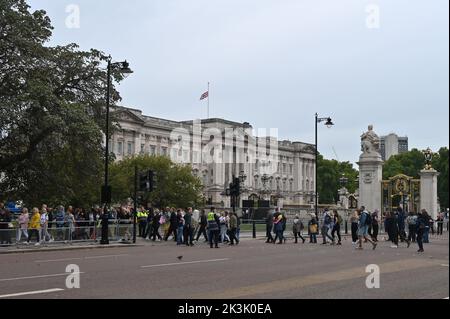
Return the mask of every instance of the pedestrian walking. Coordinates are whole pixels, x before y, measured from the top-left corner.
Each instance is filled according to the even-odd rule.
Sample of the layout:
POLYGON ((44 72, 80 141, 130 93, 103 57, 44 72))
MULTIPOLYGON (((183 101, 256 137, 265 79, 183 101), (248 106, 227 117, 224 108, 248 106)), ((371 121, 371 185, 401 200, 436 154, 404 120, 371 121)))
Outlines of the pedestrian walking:
POLYGON ((220 242, 222 243, 229 242, 230 240, 228 235, 227 234, 228 229, 227 224, 227 219, 228 213, 227 211, 223 213, 222 213, 220 217, 219 216, 220 234, 220 242))
POLYGON ((417 225, 417 221, 418 217, 415 213, 416 212, 410 212, 407 218, 406 219, 406 223, 408 226, 408 240, 414 242, 416 242, 417 225))
POLYGON ((361 250, 363 249, 362 245, 363 239, 364 239, 371 243, 372 245, 373 250, 375 250, 377 246, 377 244, 370 239, 368 235, 368 228, 372 223, 371 216, 366 210, 364 206, 362 206, 360 210, 360 216, 359 221, 358 228, 359 246, 356 248, 361 250))
POLYGON ((187 246, 194 246, 193 239, 194 230, 193 227, 193 210, 190 206, 185 213, 184 218, 184 244, 187 246))
POLYGON ((7 244, 5 245, 10 245, 12 244, 11 237, 11 231, 13 231, 11 221, 12 223, 12 218, 10 213, 8 209, 4 208, 0 208, 0 244, 2 245, 7 244))
POLYGON ((208 236, 207 236, 209 240, 210 248, 213 248, 213 243, 214 241, 214 246, 215 248, 219 248, 218 244, 219 238, 219 226, 220 222, 218 217, 215 212, 215 208, 213 206, 208 214, 207 219, 208 227, 207 225, 208 232, 208 236))
POLYGON ((167 241, 169 236, 172 235, 173 235, 173 240, 176 241, 177 241, 177 234, 178 222, 177 213, 175 209, 176 208, 171 208, 170 211, 170 215, 169 220, 170 222, 168 230, 164 238, 165 241, 167 241))
POLYGON ((21 213, 18 218, 18 229, 16 242, 19 244, 21 240, 22 234, 25 238, 27 243, 28 241, 28 235, 29 213, 27 208, 24 207, 21 212, 21 213))
POLYGON ((280 212, 276 212, 274 215, 273 221, 275 234, 275 237, 273 241, 274 245, 276 243, 277 239, 279 240, 278 244, 282 244, 283 242, 283 218, 282 214, 280 212))
POLYGON ((333 242, 335 242, 335 234, 337 234, 338 240, 337 245, 342 245, 341 240, 341 228, 340 228, 343 223, 343 219, 337 210, 333 210, 333 226, 331 234, 333 242))
POLYGON ((300 238, 304 244, 306 240, 302 235, 302 232, 304 228, 304 225, 301 220, 299 216, 300 215, 296 215, 293 221, 293 232, 295 239, 295 244, 299 243, 298 242, 298 238, 300 238))
POLYGON ((433 220, 426 210, 422 210, 422 216, 427 220, 427 224, 426 222, 425 227, 423 235, 423 243, 429 244, 427 243, 431 242, 429 241, 429 237, 430 229, 432 229, 433 225, 433 220))
POLYGON ((354 211, 354 212, 350 218, 351 226, 352 245, 355 247, 356 247, 358 240, 358 231, 359 219, 359 215, 358 211, 354 211))
POLYGON ((437 235, 443 235, 444 216, 443 213, 439 213, 436 220, 437 228, 437 235))
POLYGON ((153 230, 151 237, 152 237, 152 241, 156 241, 156 239, 157 237, 160 242, 162 240, 162 236, 160 235, 159 230, 160 226, 164 224, 165 222, 161 213, 158 209, 155 209, 155 210, 152 222, 152 232, 153 230))
POLYGON ((274 241, 274 239, 272 235, 273 225, 274 212, 273 211, 269 211, 266 216, 266 221, 265 219, 266 225, 266 236, 267 238, 266 243, 273 243, 274 241))
POLYGON ((202 234, 203 235, 206 243, 208 240, 207 231, 206 231, 208 223, 208 222, 205 210, 204 209, 200 212, 199 223, 199 229, 197 233, 196 240, 197 242, 202 234))
POLYGON ((376 209, 375 210, 372 214, 372 225, 371 229, 372 231, 370 235, 371 235, 372 239, 374 242, 378 242, 379 226, 379 211, 380 210, 376 209))
POLYGON ((238 227, 238 218, 236 213, 231 213, 230 216, 230 228, 229 232, 230 244, 232 246, 236 243, 237 246, 239 244, 239 240, 236 236, 236 232, 238 227))
POLYGON ((177 229, 176 233, 177 237, 176 236, 177 241, 177 245, 182 245, 183 243, 183 233, 185 221, 181 209, 179 209, 178 208, 176 217, 177 217, 177 229))
POLYGON ((35 207, 35 208, 32 209, 32 215, 30 219, 29 229, 30 231, 28 239, 28 243, 29 243, 34 235, 36 238, 36 246, 40 245, 40 224, 41 226, 40 218, 39 209, 35 207))
POLYGON ((138 209, 136 216, 137 216, 139 232, 139 237, 145 238, 146 233, 147 221, 148 213, 145 209, 144 206, 140 206, 138 209))
POLYGON ((311 215, 311 219, 308 223, 308 229, 310 240, 309 244, 310 243, 318 244, 317 243, 318 227, 318 223, 315 214, 313 214, 311 215))
POLYGON ((420 253, 424 252, 423 241, 423 236, 427 226, 429 226, 429 220, 428 215, 425 209, 423 209, 418 213, 416 221, 416 228, 417 236, 416 234, 417 243, 419 247, 418 253, 420 253))
POLYGON ((47 210, 44 206, 41 210, 40 217, 40 229, 41 233, 40 237, 43 244, 44 243, 48 241, 53 241, 53 239, 48 232, 48 221, 49 223, 48 217, 47 210))
POLYGON ((66 240, 64 228, 66 223, 66 214, 62 205, 61 205, 59 206, 58 206, 55 218, 56 224, 56 240, 58 241, 66 240))
POLYGON ((329 233, 333 227, 333 218, 330 213, 327 207, 323 213, 322 228, 321 228, 323 243, 322 241, 322 245, 326 245, 327 243, 327 238, 331 240, 331 244, 334 246, 335 242, 333 238, 329 233))

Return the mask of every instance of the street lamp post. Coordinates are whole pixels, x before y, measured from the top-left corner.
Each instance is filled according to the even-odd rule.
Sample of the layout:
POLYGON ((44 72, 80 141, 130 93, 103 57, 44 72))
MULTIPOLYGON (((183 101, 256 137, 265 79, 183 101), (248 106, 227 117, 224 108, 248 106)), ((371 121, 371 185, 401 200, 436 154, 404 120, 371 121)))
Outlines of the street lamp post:
POLYGON ((318 124, 322 122, 326 121, 325 125, 329 128, 331 128, 334 124, 331 118, 329 117, 323 118, 319 118, 318 114, 316 112, 315 117, 315 195, 315 212, 316 218, 318 215, 318 124))
POLYGON ((129 64, 127 61, 121 62, 112 62, 112 58, 110 56, 108 59, 107 72, 107 79, 106 102, 106 112, 105 135, 105 162, 104 181, 104 185, 102 189, 102 204, 104 204, 104 211, 102 219, 102 237, 100 243, 105 245, 109 244, 108 213, 108 204, 110 204, 111 198, 111 189, 109 185, 109 129, 110 115, 111 73, 113 68, 118 69, 120 73, 126 75, 134 72, 129 68, 129 64))

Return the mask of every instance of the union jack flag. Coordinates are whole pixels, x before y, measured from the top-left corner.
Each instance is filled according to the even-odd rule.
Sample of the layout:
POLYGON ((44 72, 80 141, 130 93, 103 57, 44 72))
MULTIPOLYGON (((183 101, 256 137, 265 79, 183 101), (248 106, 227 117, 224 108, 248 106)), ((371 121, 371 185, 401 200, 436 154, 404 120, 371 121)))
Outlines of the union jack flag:
POLYGON ((203 94, 202 95, 200 98, 200 100, 203 100, 209 97, 209 91, 208 91, 203 94))

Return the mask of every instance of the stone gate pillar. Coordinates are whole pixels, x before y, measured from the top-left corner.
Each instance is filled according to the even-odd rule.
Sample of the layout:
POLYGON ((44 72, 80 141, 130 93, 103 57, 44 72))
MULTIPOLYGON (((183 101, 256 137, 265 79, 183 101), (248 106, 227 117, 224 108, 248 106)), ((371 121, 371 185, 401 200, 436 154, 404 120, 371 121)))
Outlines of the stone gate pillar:
POLYGON ((437 216, 439 208, 438 205, 437 186, 439 173, 433 169, 423 169, 420 173, 420 209, 425 209, 431 217, 435 220, 437 216))
POLYGON ((383 161, 380 152, 380 140, 377 134, 373 130, 373 126, 369 124, 368 131, 361 136, 361 145, 363 153, 361 154, 360 159, 357 163, 359 166, 359 193, 358 206, 364 206, 369 212, 373 212, 376 209, 381 210, 382 203, 381 194, 382 170, 383 161))

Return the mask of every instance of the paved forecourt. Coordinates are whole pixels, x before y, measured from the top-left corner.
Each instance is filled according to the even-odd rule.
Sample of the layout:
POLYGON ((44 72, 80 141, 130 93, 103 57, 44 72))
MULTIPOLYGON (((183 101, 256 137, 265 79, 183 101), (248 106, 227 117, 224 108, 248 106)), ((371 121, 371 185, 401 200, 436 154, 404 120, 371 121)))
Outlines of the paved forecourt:
POLYGON ((364 251, 357 251, 353 249, 349 240, 344 240, 343 246, 327 246, 308 244, 294 244, 291 240, 283 245, 265 244, 262 239, 242 239, 238 247, 223 246, 219 249, 211 249, 202 242, 194 247, 176 246, 172 241, 151 243, 135 247, 116 247, 108 249, 88 249, 84 250, 39 252, 2 255, 0 259, 0 299, 7 298, 167 298, 185 299, 198 298, 251 298, 434 298, 441 299, 449 296, 449 250, 448 239, 436 239, 425 247, 426 253, 416 254, 417 247, 413 245, 408 249, 400 243, 400 248, 393 250, 388 242, 381 242, 374 252, 369 244, 364 251), (366 267, 373 263, 380 267, 380 289, 370 289, 366 288, 366 267), (66 283, 68 275, 67 266, 72 264, 79 267, 80 289, 68 289, 66 283))

